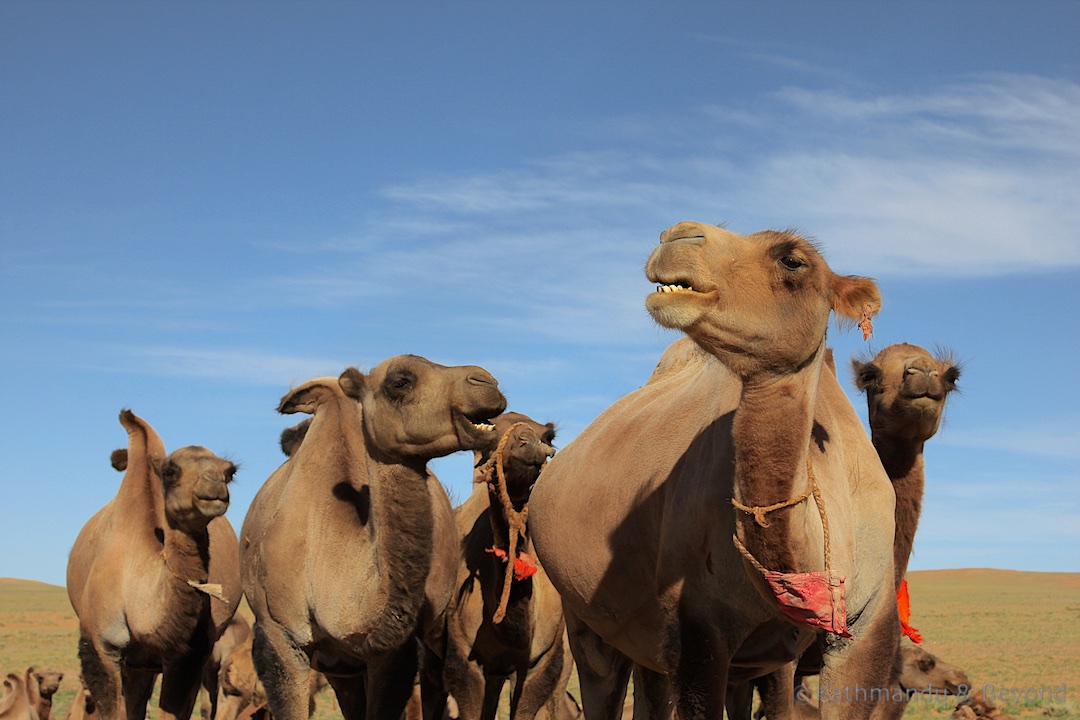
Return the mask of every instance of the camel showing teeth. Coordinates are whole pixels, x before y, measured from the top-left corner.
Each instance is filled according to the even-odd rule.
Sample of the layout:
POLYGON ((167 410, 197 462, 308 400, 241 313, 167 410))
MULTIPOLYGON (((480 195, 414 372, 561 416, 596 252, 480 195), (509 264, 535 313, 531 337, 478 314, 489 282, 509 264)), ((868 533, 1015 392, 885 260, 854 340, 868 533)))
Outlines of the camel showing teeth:
POLYGON ((474 426, 478 429, 486 431, 491 431, 495 430, 494 425, 487 423, 474 423, 474 426))

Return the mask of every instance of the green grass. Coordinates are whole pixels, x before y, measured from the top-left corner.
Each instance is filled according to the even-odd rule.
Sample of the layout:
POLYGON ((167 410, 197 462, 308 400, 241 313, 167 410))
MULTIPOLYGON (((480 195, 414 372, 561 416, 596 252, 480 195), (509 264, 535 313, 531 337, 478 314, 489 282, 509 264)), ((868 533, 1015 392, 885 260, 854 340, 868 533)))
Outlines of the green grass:
MULTIPOLYGON (((1015 717, 1044 717, 1080 720, 1080 574, 1015 572, 998 570, 968 569, 909 573, 913 625, 922 632, 925 649, 966 670, 974 690, 990 688, 998 695, 996 704, 1015 717)), ((78 686, 77 622, 63 588, 30 581, 0 579, 0 672, 22 672, 30 665, 59 669, 66 676, 54 700, 54 715, 63 718, 78 686)), ((919 720, 948 718, 955 703, 915 700, 909 706, 905 718, 919 720)), ((316 720, 330 720, 341 717, 330 691, 319 695, 316 720)), ((576 678, 571 679, 571 689, 576 692, 576 678)), ((499 716, 508 716, 504 707, 499 716)), ((157 717, 156 707, 149 716, 157 717)))

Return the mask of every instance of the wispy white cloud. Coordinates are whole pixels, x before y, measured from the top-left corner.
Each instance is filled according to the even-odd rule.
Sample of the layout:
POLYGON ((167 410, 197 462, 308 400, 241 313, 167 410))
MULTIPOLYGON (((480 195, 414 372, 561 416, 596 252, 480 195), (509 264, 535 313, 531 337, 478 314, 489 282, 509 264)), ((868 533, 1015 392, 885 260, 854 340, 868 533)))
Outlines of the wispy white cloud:
POLYGON ((939 441, 943 444, 960 447, 1019 453, 1047 458, 1057 458, 1073 460, 1080 460, 1080 420, 1073 420, 1036 427, 1012 427, 982 428, 975 430, 959 430, 952 428, 939 441))
POLYGON ((109 371, 165 376, 231 380, 250 385, 272 386, 276 388, 287 387, 319 375, 336 375, 353 362, 346 360, 273 354, 255 350, 229 349, 221 351, 188 347, 144 345, 126 348, 113 347, 104 349, 109 357, 109 371))

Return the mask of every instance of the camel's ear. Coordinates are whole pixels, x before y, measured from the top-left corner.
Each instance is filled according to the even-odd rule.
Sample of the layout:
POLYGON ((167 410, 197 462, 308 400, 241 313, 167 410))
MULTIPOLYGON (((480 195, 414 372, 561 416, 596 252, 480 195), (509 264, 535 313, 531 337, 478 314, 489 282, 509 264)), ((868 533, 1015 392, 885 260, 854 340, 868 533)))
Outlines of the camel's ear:
POLYGON ((879 384, 882 377, 882 370, 872 362, 862 362, 857 358, 852 358, 851 365, 855 384, 858 390, 864 392, 871 387, 875 387, 879 384))
POLYGON ((344 393, 355 400, 360 402, 366 383, 366 378, 356 367, 349 367, 343 372, 339 378, 339 385, 344 393))
POLYGON ((324 377, 305 382, 291 391, 282 398, 277 409, 280 414, 291 414, 299 412, 314 414, 319 404, 334 394, 334 389, 330 384, 334 379, 324 377))
POLYGON ((855 320, 861 320, 867 305, 871 316, 881 311, 881 296, 877 285, 872 279, 858 276, 844 276, 834 275, 832 282, 832 307, 837 316, 855 320))
POLYGON ((312 422, 312 418, 308 418, 297 425, 283 430, 280 437, 280 445, 283 453, 288 457, 292 457, 301 444, 312 422))
POLYGON ((118 471, 122 471, 126 470, 128 462, 128 452, 126 448, 122 448, 112 451, 110 458, 110 463, 113 468, 118 471))

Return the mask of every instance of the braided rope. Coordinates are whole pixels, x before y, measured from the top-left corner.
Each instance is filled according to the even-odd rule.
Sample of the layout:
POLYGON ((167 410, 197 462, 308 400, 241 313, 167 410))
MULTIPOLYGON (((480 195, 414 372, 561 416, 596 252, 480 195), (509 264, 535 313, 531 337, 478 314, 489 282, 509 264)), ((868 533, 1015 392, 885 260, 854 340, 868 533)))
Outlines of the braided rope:
MULTIPOLYGON (((493 617, 493 622, 497 624, 504 619, 514 576, 514 564, 519 540, 525 536, 529 505, 525 504, 520 512, 515 509, 508 493, 502 457, 505 446, 514 430, 520 426, 527 426, 526 422, 516 422, 502 436, 493 455, 481 469, 488 487, 490 500, 498 499, 499 507, 508 529, 506 556, 506 566, 500 600, 493 617)), ((490 502, 490 518, 495 541, 499 542, 499 527, 497 523, 495 504, 490 502)))

